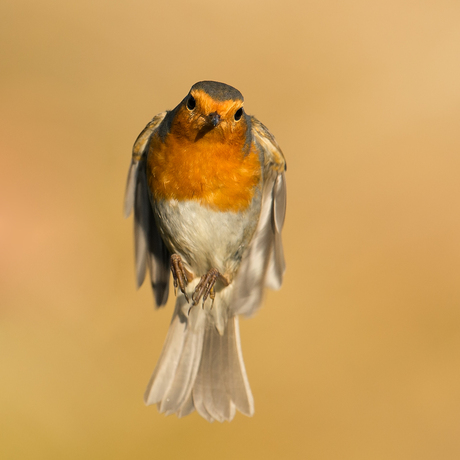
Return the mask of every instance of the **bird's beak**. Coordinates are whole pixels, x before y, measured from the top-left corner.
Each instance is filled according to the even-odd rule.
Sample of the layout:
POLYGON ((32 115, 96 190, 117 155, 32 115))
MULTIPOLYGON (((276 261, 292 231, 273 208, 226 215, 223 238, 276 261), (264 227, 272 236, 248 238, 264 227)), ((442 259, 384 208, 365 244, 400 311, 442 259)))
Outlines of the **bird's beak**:
POLYGON ((208 123, 215 127, 219 124, 221 120, 221 116, 216 112, 213 112, 209 114, 207 118, 208 123))

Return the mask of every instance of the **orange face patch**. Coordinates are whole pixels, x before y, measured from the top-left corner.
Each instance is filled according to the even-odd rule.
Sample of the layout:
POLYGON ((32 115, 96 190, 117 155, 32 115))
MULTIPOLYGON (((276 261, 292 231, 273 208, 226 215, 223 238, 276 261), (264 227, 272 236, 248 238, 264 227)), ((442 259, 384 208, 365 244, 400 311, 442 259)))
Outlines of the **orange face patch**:
POLYGON ((243 102, 238 100, 217 101, 203 91, 194 89, 191 93, 195 100, 196 106, 193 110, 189 110, 185 105, 181 106, 175 117, 171 127, 171 136, 178 138, 184 138, 195 143, 200 137, 204 137, 204 131, 207 131, 207 141, 210 142, 244 143, 246 135, 246 126, 244 118, 236 122, 234 116, 237 110, 243 106, 243 102), (211 113, 215 113, 219 114, 220 120, 219 126, 214 129, 210 130, 208 118, 211 113))
MULTIPOLYGON (((150 189, 156 199, 195 200, 211 208, 221 211, 238 211, 248 207, 254 195, 255 189, 261 179, 261 166, 257 151, 252 147, 248 152, 245 148, 247 126, 245 121, 235 122, 234 113, 242 105, 241 101, 227 101, 219 103, 209 98, 208 107, 200 106, 200 110, 193 113, 184 106, 178 111, 171 126, 171 131, 162 142, 157 133, 152 139, 147 162, 148 180, 150 189), (214 128, 208 128, 202 120, 205 115, 212 112, 220 113, 223 121, 214 128)), ((204 100, 197 98, 197 105, 204 100)))

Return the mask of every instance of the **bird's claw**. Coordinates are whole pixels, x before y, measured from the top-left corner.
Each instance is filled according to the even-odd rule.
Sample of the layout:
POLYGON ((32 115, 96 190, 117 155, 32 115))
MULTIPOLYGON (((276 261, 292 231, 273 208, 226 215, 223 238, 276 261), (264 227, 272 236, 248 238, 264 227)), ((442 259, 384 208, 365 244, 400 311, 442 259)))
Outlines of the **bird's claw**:
POLYGON ((214 286, 216 281, 219 276, 219 271, 215 268, 211 268, 206 274, 202 276, 200 281, 196 287, 194 292, 192 296, 192 303, 190 307, 189 312, 190 313, 191 308, 199 303, 199 302, 202 297, 202 308, 204 308, 204 304, 208 297, 212 300, 211 307, 212 308, 214 302, 215 296, 214 286))
POLYGON ((188 304, 189 302, 189 298, 186 292, 186 287, 188 283, 188 278, 185 270, 183 266, 182 260, 180 256, 174 253, 171 257, 171 270, 173 278, 174 284, 174 291, 177 296, 177 287, 179 287, 185 298, 188 304))

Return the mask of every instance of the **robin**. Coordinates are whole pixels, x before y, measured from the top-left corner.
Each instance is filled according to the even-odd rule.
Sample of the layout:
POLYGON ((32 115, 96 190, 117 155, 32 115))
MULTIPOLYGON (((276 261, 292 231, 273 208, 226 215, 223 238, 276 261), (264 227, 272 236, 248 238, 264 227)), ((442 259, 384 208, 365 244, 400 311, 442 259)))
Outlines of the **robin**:
POLYGON ((252 315, 260 305, 265 286, 277 290, 281 285, 285 267, 281 236, 286 206, 285 159, 274 137, 262 123, 244 112, 242 94, 232 86, 212 81, 203 81, 195 84, 176 108, 159 114, 150 121, 135 142, 129 171, 125 201, 125 216, 129 215, 134 207, 136 273, 138 286, 142 285, 148 267, 156 305, 160 307, 167 303, 171 271, 177 299, 171 323, 161 355, 145 392, 146 405, 157 403, 160 412, 184 416, 196 410, 206 420, 231 421, 237 409, 248 417, 254 414, 254 404, 243 360, 240 342, 238 315, 252 315))

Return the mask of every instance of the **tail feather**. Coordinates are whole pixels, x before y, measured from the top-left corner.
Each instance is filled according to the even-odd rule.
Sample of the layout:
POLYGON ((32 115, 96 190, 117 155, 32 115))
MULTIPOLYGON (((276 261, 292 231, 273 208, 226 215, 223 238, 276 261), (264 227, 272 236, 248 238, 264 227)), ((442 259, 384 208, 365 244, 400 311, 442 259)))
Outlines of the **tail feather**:
POLYGON ((213 352, 218 351, 213 349, 213 342, 212 325, 207 325, 207 330, 204 339, 203 350, 199 373, 200 373, 200 379, 196 382, 196 386, 201 390, 201 394, 202 402, 208 414, 213 418, 221 422, 223 421, 223 414, 214 406, 213 395, 213 387, 219 384, 213 380, 213 352))
POLYGON ((200 368, 200 380, 196 383, 202 386, 203 402, 207 412, 215 419, 220 422, 233 419, 234 414, 234 405, 227 391, 226 385, 227 369, 227 359, 223 352, 223 349, 229 338, 226 329, 221 337, 214 325, 208 322, 204 340, 203 353, 200 368))
POLYGON ((193 400, 192 393, 190 393, 187 399, 182 405, 178 412, 177 411, 177 416, 180 418, 188 415, 193 412, 195 408, 193 400))
MULTIPOLYGON (((189 307, 182 295, 178 295, 176 307, 166 341, 158 363, 148 385, 145 395, 146 404, 157 404, 160 411, 169 414, 175 413, 180 417, 187 415, 196 409, 201 416, 210 421, 216 420, 221 422, 233 419, 236 409, 249 416, 253 415, 254 409, 253 399, 246 373, 241 351, 238 321, 237 317, 229 318, 220 335, 215 323, 215 314, 210 311, 208 306, 204 309, 199 306, 193 307, 188 317, 185 313, 189 307)), ((218 298, 212 308, 218 308, 218 298)))
POLYGON ((229 393, 236 406, 239 411, 248 416, 254 415, 254 402, 245 368, 242 354, 239 330, 239 322, 236 315, 228 325, 229 337, 228 342, 231 346, 228 353, 229 360, 228 371, 229 375, 228 384, 229 393))
POLYGON ((186 322, 181 320, 180 313, 181 305, 186 303, 185 298, 179 296, 177 300, 175 310, 165 342, 159 359, 155 369, 151 377, 144 395, 144 400, 147 405, 158 403, 162 401, 174 377, 182 351, 185 337, 186 322))
POLYGON ((201 365, 199 370, 193 390, 193 398, 192 398, 194 406, 198 413, 204 418, 210 422, 214 422, 214 419, 207 409, 204 400, 205 400, 204 385, 204 376, 202 370, 201 365))
POLYGON ((206 319, 200 308, 195 308, 191 310, 189 320, 186 327, 184 343, 176 371, 169 387, 162 400, 159 408, 161 412, 165 412, 168 414, 178 412, 190 396, 199 366, 203 344, 204 323, 206 319))
POLYGON ((232 420, 235 414, 236 408, 231 393, 232 388, 229 384, 231 381, 231 370, 229 367, 229 354, 234 343, 234 338, 231 333, 233 321, 232 317, 227 324, 226 334, 222 336, 216 333, 216 329, 212 330, 215 346, 217 355, 213 361, 213 368, 212 373, 214 384, 212 395, 217 410, 224 416, 224 420, 232 420))

